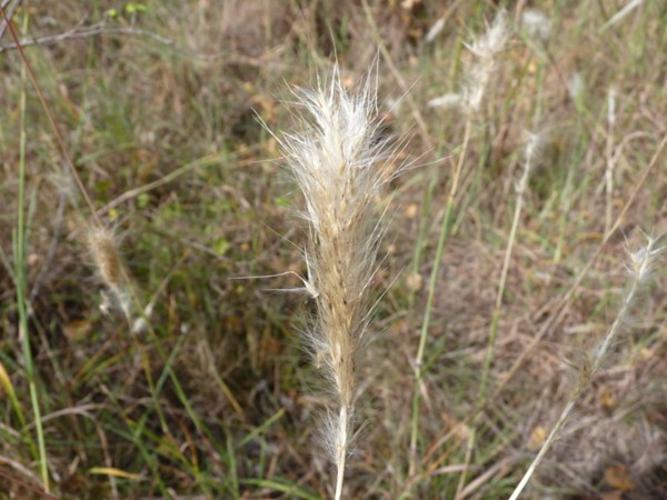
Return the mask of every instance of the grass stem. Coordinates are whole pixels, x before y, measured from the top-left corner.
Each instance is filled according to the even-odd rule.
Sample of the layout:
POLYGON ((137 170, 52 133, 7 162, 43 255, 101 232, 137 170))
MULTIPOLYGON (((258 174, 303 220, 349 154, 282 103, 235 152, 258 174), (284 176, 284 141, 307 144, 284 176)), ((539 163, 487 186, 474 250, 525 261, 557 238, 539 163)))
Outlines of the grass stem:
POLYGON ((466 122, 461 152, 458 158, 453 177, 444 217, 441 226, 432 269, 429 280, 426 305, 423 318, 417 354, 415 361, 415 383, 413 391, 410 443, 410 454, 409 475, 412 476, 416 472, 417 452, 417 443, 419 432, 419 418, 421 402, 421 393, 424 375, 423 359, 428 337, 428 333, 436 286, 445 246, 451 228, 455 199, 460 181, 461 173, 469 144, 472 126, 472 121, 469 116, 466 122))
POLYGON ((525 192, 527 188, 529 176, 534 162, 535 151, 538 146, 538 136, 531 136, 525 150, 525 157, 524 170, 517 186, 516 195, 516 201, 512 224, 505 251, 501 273, 499 280, 495 303, 490 324, 487 350, 485 356, 482 372, 478 401, 479 405, 484 400, 490 367, 492 362, 498 327, 506 285, 512 253, 521 216, 524 203, 525 192))
MULTIPOLYGON (((39 400, 39 394, 33 361, 30 341, 26 295, 27 285, 26 268, 25 197, 26 167, 26 98, 25 85, 21 85, 20 102, 19 174, 18 191, 17 224, 15 236, 15 256, 16 296, 19 321, 19 338, 21 343, 27 380, 28 380, 30 396, 38 442, 39 464, 40 474, 45 491, 49 493, 49 482, 46 449, 39 400)), ((26 82, 26 63, 21 66, 22 83, 26 82)), ((22 28, 26 31, 28 19, 26 14, 22 28)))
MULTIPOLYGON (((334 496, 335 500, 339 500, 342 498, 342 494, 347 450, 347 446, 339 446, 336 452, 337 471, 335 495, 334 496)), ((341 436, 342 443, 347 443, 347 433, 348 435, 347 425, 348 419, 346 406, 342 405, 340 409, 340 413, 338 421, 339 426, 338 435, 341 436)))

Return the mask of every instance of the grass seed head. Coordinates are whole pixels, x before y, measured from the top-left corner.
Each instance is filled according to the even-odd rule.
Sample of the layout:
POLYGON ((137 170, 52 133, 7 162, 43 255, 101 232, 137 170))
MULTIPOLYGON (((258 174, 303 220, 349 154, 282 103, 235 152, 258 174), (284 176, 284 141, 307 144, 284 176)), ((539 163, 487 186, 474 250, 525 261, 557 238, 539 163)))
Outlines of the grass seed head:
POLYGON ((499 10, 492 23, 484 34, 475 39, 471 44, 465 44, 477 60, 470 66, 467 72, 466 84, 463 91, 465 107, 468 113, 476 113, 479 109, 487 86, 495 67, 495 61, 498 55, 505 47, 509 39, 511 31, 505 10, 499 10))
POLYGON ((321 367, 332 386, 338 408, 326 425, 326 443, 338 468, 337 495, 340 489, 353 417, 355 385, 354 367, 356 354, 368 325, 369 309, 369 290, 374 273, 378 243, 385 229, 377 200, 385 185, 396 175, 394 156, 388 140, 381 136, 375 85, 371 76, 357 92, 350 92, 342 85, 338 69, 334 69, 331 79, 326 85, 320 82, 315 90, 295 90, 298 108, 303 111, 299 118, 301 130, 278 139, 305 203, 303 215, 309 226, 309 240, 307 249, 308 287, 317 306, 316 318, 307 339, 315 355, 315 363, 321 367))
POLYGON ((650 236, 646 236, 647 244, 634 251, 626 250, 628 254, 629 260, 627 267, 630 273, 639 281, 643 281, 650 275, 653 268, 653 264, 658 255, 663 251, 665 247, 656 248, 656 243, 658 239, 650 236))
POLYGON ((87 238, 88 247, 98 273, 111 295, 111 297, 106 299, 102 309, 109 309, 110 303, 118 307, 129 318, 130 314, 129 295, 125 281, 125 274, 115 238, 112 232, 105 228, 93 228, 88 231, 87 238))
POLYGON ((111 231, 104 229, 91 229, 88 234, 88 244, 97 269, 101 277, 109 287, 119 286, 121 279, 121 263, 116 244, 115 239, 111 231))

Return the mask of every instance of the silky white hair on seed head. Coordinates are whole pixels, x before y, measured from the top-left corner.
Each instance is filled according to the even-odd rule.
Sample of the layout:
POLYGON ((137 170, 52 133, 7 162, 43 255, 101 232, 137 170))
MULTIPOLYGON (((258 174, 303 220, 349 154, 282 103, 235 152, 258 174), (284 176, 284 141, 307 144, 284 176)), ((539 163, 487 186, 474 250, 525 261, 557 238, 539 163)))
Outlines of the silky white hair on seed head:
POLYGON ((542 11, 535 9, 527 9, 522 13, 521 23, 528 35, 545 41, 549 38, 551 31, 551 19, 542 11))
POLYGON ((497 54, 503 50, 509 38, 510 32, 510 28, 506 11, 502 9, 497 12, 492 23, 487 29, 485 33, 475 39, 472 44, 466 44, 469 50, 478 57, 482 59, 493 59, 497 54))
POLYGON ((664 251, 665 246, 656 248, 656 244, 659 239, 645 234, 646 244, 638 249, 633 251, 629 249, 626 241, 626 252, 628 255, 629 261, 626 267, 629 273, 635 276, 638 281, 644 281, 651 273, 655 259, 664 251))
POLYGON ((487 86, 495 66, 495 58, 505 47, 509 39, 511 32, 506 12, 502 8, 496 15, 494 20, 485 33, 466 46, 478 60, 468 69, 467 80, 463 93, 466 110, 470 113, 478 112, 487 86))
POLYGON ((427 106, 438 108, 450 108, 460 106, 469 116, 479 111, 488 83, 495 68, 495 60, 497 56, 505 47, 511 35, 511 31, 505 10, 501 9, 497 13, 491 25, 487 27, 486 32, 480 35, 469 44, 464 44, 474 57, 474 61, 468 64, 465 71, 464 84, 460 93, 450 93, 430 100, 427 106))
POLYGON ((306 335, 306 340, 313 352, 316 364, 330 382, 337 409, 331 412, 324 426, 325 442, 337 467, 335 498, 341 498, 346 458, 351 437, 355 394, 354 362, 369 321, 369 289, 376 268, 375 261, 378 243, 384 231, 382 212, 378 207, 377 198, 387 183, 399 172, 392 167, 395 157, 388 138, 381 135, 377 101, 377 71, 371 72, 362 86, 355 92, 344 89, 339 70, 336 66, 329 81, 324 83, 318 79, 315 90, 294 90, 300 128, 297 132, 276 137, 304 199, 303 216, 309 227, 309 241, 304 253, 308 274, 306 286, 316 304, 316 314, 311 328, 306 335))

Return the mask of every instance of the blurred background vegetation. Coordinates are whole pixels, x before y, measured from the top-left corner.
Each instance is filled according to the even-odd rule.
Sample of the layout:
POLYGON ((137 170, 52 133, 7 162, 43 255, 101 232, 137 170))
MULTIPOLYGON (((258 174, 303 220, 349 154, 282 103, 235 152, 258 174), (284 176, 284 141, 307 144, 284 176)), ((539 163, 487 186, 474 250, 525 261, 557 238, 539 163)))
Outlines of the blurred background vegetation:
MULTIPOLYGON (((154 304, 148 327, 135 334, 122 315, 100 311, 104 291, 85 244, 91 214, 76 187, 10 32, 0 24, 0 490, 11 499, 45 496, 44 470, 53 496, 68 498, 317 498, 330 496, 331 467, 318 445, 318 418, 326 403, 317 371, 303 351, 298 334, 311 305, 304 296, 270 291, 301 286, 293 275, 256 279, 231 279, 305 271, 300 250, 306 235, 294 212, 301 202, 281 162, 277 144, 258 119, 280 133, 292 129, 290 86, 311 86, 338 61, 345 86, 353 87, 379 57, 379 93, 384 130, 393 137, 408 137, 400 158, 416 166, 395 181, 396 199, 374 289, 377 297, 386 292, 375 312, 372 337, 359 365, 361 430, 347 472, 347 498, 502 498, 509 495, 557 416, 591 349, 613 321, 626 279, 624 247, 641 242, 641 230, 657 235, 667 230, 667 155, 655 155, 667 131, 667 4, 657 1, 542 0, 534 1, 338 0, 2 1, 100 220, 114 229, 140 304, 154 304), (410 471, 410 431, 416 355, 429 278, 453 168, 464 134, 461 109, 429 106, 431 100, 460 90, 470 53, 465 46, 484 30, 500 8, 506 8, 513 27, 472 130, 452 231, 443 254, 425 353, 416 468, 410 471), (544 131, 544 142, 528 185, 509 270, 490 369, 492 399, 474 420, 497 288, 515 205, 526 131, 544 131), (40 453, 35 409, 41 409, 44 453, 40 453), (604 236, 621 214, 619 230, 604 236)), ((667 494, 666 313, 665 274, 659 264, 609 362, 583 397, 569 426, 538 472, 526 496, 537 498, 660 498, 667 494)))

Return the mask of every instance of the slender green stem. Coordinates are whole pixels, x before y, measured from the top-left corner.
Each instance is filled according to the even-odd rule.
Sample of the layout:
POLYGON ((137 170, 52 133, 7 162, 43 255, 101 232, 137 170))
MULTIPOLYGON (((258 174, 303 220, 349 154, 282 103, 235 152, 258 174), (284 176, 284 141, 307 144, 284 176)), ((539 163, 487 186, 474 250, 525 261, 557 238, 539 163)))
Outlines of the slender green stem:
MULTIPOLYGON (((26 427, 26 422, 20 402, 17 397, 16 393, 12 385, 8 375, 5 370, 1 362, 0 361, 0 366, 1 376, 6 379, 8 383, 6 387, 3 386, 18 420, 22 430, 26 427)), ((36 449, 34 449, 34 443, 31 439, 27 439, 28 445, 32 447, 31 450, 34 451, 34 455, 36 456, 36 449)))
MULTIPOLYGON (((39 400, 28 329, 28 314, 26 302, 26 296, 27 282, 26 275, 25 192, 26 168, 26 125, 25 121, 26 109, 26 98, 25 85, 22 85, 20 95, 20 132, 19 155, 19 172, 17 222, 15 248, 15 264, 17 305, 19 320, 19 337, 22 347, 26 376, 28 380, 31 401, 34 417, 38 444, 40 473, 45 490, 49 493, 49 482, 46 451, 39 400)), ((22 83, 26 82, 26 67, 23 63, 21 71, 22 83)), ((27 15, 23 23, 23 30, 27 30, 27 15)))
POLYGON ((469 117, 466 122, 462 148, 453 176, 445 213, 441 226, 428 287, 427 298, 420 334, 418 350, 415 362, 415 369, 416 373, 413 394, 411 422, 409 473, 412 477, 416 470, 417 454, 417 441, 419 433, 419 417, 421 402, 421 392, 424 374, 423 359, 428 337, 428 333, 436 286, 445 246, 452 226, 453 218, 454 204, 460 181, 461 172, 467 151, 472 127, 471 119, 469 117))
MULTIPOLYGON (((423 202, 421 212, 417 239, 411 265, 411 273, 414 275, 418 273, 421 262, 422 253, 426 245, 426 239, 428 231, 428 226, 429 216, 431 209, 434 191, 440 177, 437 170, 429 181, 427 186, 424 191, 423 202)), ((412 312, 416 293, 416 289, 411 289, 408 299, 409 310, 412 312)))

